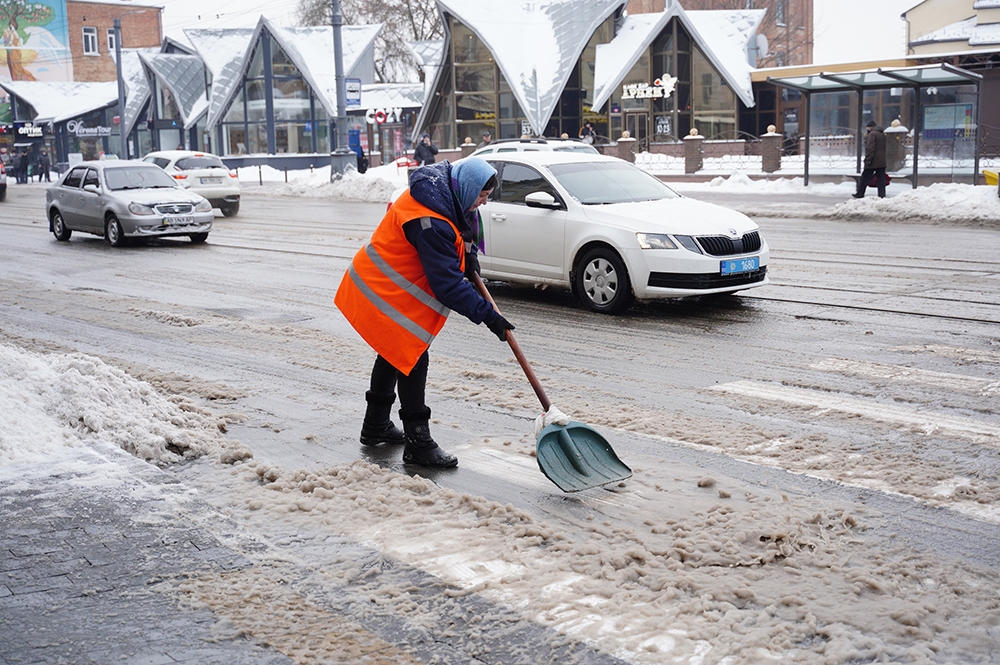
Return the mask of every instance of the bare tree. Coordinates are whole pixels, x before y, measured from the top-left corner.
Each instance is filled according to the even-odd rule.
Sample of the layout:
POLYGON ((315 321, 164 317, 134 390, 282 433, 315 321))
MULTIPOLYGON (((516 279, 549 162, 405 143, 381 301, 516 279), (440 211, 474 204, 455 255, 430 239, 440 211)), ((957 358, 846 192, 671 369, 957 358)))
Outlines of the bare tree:
MULTIPOLYGON (((420 73, 412 56, 406 46, 407 42, 442 38, 443 31, 435 0, 341 0, 341 10, 346 24, 358 25, 380 23, 384 26, 375 43, 375 66, 376 74, 381 82, 398 82, 419 80, 420 73)), ((301 25, 312 26, 331 24, 331 0, 298 0, 297 10, 301 25)))

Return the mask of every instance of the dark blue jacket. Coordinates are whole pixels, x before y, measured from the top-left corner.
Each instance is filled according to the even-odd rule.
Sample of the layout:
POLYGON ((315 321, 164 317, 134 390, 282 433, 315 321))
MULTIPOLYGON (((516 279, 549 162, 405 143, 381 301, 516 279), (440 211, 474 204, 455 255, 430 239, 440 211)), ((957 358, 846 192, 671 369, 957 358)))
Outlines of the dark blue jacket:
MULTIPOLYGON (((407 222, 402 226, 407 239, 416 249, 431 289, 437 300, 450 309, 468 318, 476 324, 493 322, 498 316, 492 305, 481 296, 469 282, 465 280, 455 248, 456 237, 451 225, 432 217, 430 227, 424 228, 419 219, 407 222)), ((455 223, 469 247, 472 237, 471 217, 478 213, 465 213, 461 211, 451 187, 451 164, 446 161, 418 169, 412 175, 410 182, 410 193, 416 201, 455 223)))

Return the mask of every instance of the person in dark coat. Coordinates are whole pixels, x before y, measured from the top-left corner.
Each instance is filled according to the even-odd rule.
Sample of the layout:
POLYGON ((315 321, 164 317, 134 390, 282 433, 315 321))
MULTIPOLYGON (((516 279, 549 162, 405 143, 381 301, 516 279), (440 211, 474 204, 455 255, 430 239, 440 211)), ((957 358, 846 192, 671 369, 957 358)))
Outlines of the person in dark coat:
POLYGON ((886 195, 886 139, 882 128, 873 121, 869 121, 866 126, 864 169, 858 183, 858 191, 852 196, 859 199, 864 197, 866 189, 874 176, 878 192, 878 196, 883 199, 886 195))
POLYGON ((23 184, 27 183, 28 174, 29 158, 26 152, 22 150, 17 157, 16 167, 17 183, 19 184, 23 184))
POLYGON ((438 148, 432 144, 429 134, 424 133, 414 152, 414 158, 418 163, 418 165, 423 166, 435 163, 435 157, 438 152, 438 148))
POLYGON ((38 177, 40 183, 44 177, 44 182, 51 182, 50 178, 51 162, 46 150, 42 150, 37 161, 38 177))

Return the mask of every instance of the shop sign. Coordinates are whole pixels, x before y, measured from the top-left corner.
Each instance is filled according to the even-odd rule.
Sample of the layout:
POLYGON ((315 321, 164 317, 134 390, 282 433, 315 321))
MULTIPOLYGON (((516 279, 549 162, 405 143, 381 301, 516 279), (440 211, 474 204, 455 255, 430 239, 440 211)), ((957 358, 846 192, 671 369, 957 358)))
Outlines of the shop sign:
POLYGON ((655 116, 655 134, 664 135, 668 135, 672 134, 671 128, 672 130, 671 116, 655 116))
POLYGON ((672 94, 678 78, 667 75, 662 77, 654 80, 652 84, 644 83, 624 84, 622 87, 622 99, 648 99, 667 98, 672 94))
POLYGON ((37 139, 44 137, 44 125, 36 125, 31 122, 17 122, 15 125, 15 132, 16 138, 37 139))
POLYGON ((367 110, 365 117, 368 124, 379 124, 400 122, 402 117, 403 109, 399 107, 387 109, 381 108, 367 110))
POLYGON ((107 137, 112 135, 113 131, 111 127, 100 126, 92 127, 84 126, 82 122, 77 120, 71 120, 67 122, 66 127, 68 132, 79 137, 107 137))

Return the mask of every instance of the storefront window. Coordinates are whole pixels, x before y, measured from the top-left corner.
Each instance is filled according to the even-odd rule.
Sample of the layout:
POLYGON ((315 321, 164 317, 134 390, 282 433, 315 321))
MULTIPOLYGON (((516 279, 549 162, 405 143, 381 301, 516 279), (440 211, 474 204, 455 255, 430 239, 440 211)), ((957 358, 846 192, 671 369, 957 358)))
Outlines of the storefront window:
POLYGON ((268 152, 266 124, 263 123, 247 124, 248 142, 247 147, 250 154, 267 154, 268 152))
POLYGON ((495 116, 495 109, 492 95, 475 95, 465 94, 463 95, 456 95, 457 120, 478 120, 493 119, 495 116))
POLYGON ((257 121, 266 121, 267 117, 266 108, 266 92, 263 80, 247 80, 246 85, 247 110, 248 120, 252 122, 257 121))
POLYGON ((253 53, 250 65, 248 68, 246 76, 247 79, 258 78, 264 77, 263 60, 261 44, 259 41, 253 53))
POLYGON ((230 106, 224 117, 223 122, 241 122, 245 120, 244 95, 244 88, 241 87, 239 91, 232 101, 230 106))
POLYGON ((310 92, 308 86, 300 78, 290 80, 275 80, 272 88, 274 117, 275 121, 288 120, 295 120, 308 121, 311 116, 310 92))
POLYGON ((452 22, 452 47, 454 63, 482 63, 493 62, 492 55, 473 32, 459 22, 452 22))
POLYGON ((495 89, 495 68, 491 63, 490 65, 462 66, 456 66, 455 71, 455 86, 457 91, 462 92, 493 92, 495 89))
POLYGON ((277 77, 301 77, 301 74, 296 66, 287 56, 282 49, 272 42, 272 74, 277 77))
POLYGON ((161 119, 177 119, 181 117, 180 111, 173 94, 164 85, 158 85, 157 89, 160 99, 159 112, 158 114, 161 119))
POLYGON ((232 154, 236 155, 247 154, 247 142, 246 125, 242 124, 231 124, 223 125, 223 133, 225 145, 224 152, 227 154, 232 154))
POLYGON ((301 123, 275 123, 276 153, 312 153, 312 124, 308 122, 301 123))
POLYGON ((692 54, 692 88, 695 94, 692 94, 693 120, 700 133, 709 138, 736 139, 736 99, 734 94, 701 51, 696 48, 692 54))

